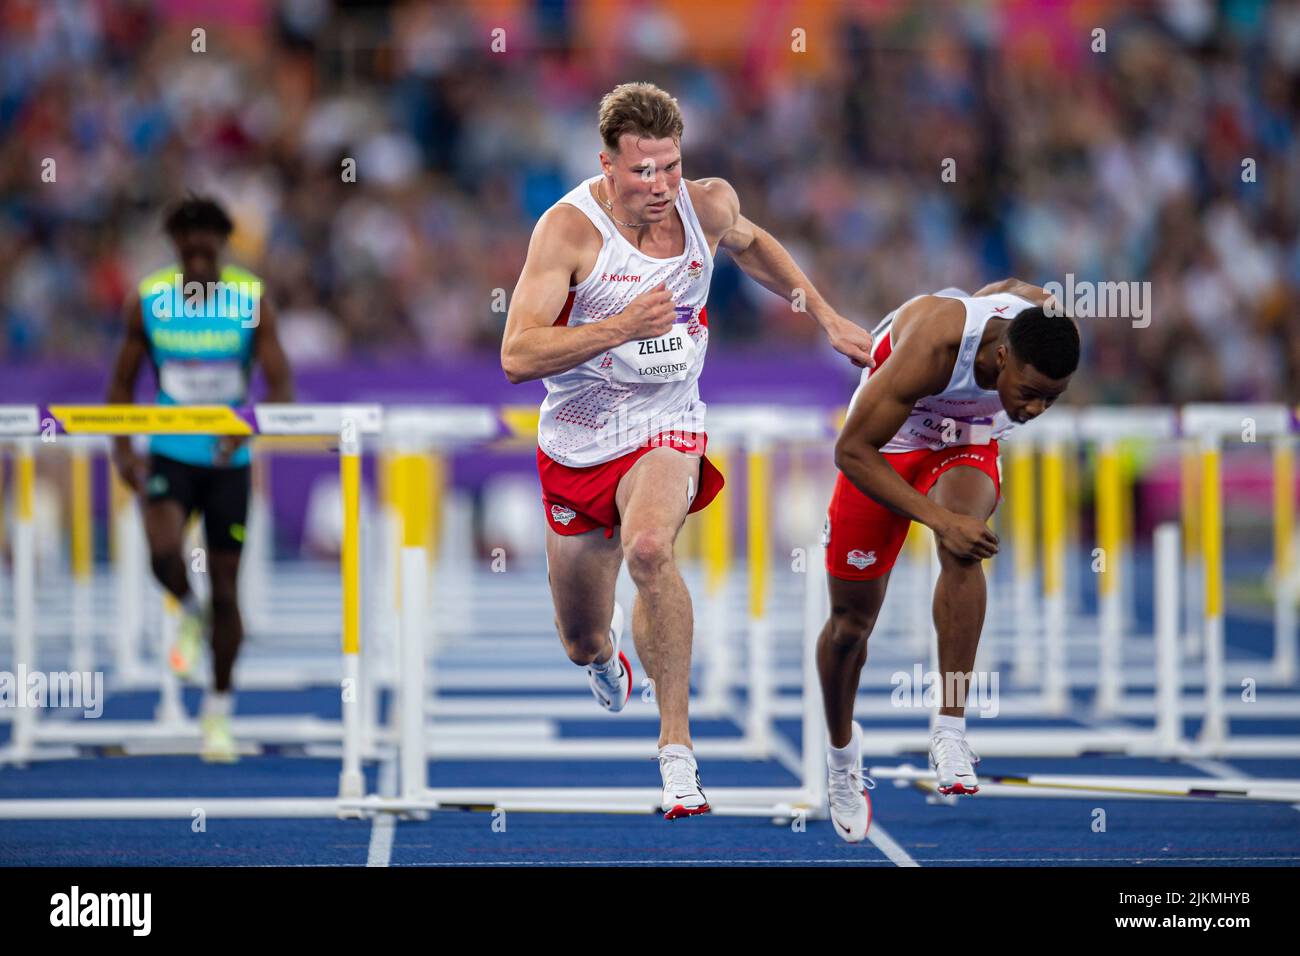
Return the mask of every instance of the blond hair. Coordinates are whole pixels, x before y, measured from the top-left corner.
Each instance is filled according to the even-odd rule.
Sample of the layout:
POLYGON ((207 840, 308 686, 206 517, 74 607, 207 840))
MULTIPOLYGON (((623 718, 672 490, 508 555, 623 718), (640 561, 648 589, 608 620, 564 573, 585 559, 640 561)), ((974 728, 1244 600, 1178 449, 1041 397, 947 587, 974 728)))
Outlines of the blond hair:
POLYGON ((599 131, 604 145, 609 152, 618 152, 620 137, 626 133, 651 139, 672 138, 680 141, 684 125, 682 115, 676 99, 654 84, 646 82, 632 82, 618 85, 601 99, 599 111, 599 131))

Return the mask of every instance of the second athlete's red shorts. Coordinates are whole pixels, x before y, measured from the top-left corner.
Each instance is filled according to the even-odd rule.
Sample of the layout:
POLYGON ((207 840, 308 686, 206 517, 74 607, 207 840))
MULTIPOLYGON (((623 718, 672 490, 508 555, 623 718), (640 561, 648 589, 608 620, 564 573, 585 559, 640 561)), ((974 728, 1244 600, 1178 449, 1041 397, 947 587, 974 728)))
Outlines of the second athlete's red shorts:
MULTIPOLYGON (((837 478, 829 509, 824 537, 827 572, 835 577, 850 580, 865 580, 880 577, 893 568, 912 520, 894 512, 862 493, 840 473, 837 478)), ((954 467, 968 466, 977 468, 990 476, 1000 498, 1000 480, 997 461, 998 447, 996 440, 986 445, 955 446, 935 451, 926 449, 883 456, 900 476, 922 494, 928 494, 940 475, 954 467)))
POLYGON ((701 461, 698 485, 687 513, 699 512, 715 498, 725 483, 721 473, 704 454, 707 443, 706 433, 668 432, 651 439, 643 446, 610 461, 587 467, 569 467, 556 462, 538 448, 537 459, 542 488, 542 500, 547 522, 557 534, 568 536, 603 528, 608 539, 621 521, 615 498, 619 482, 640 458, 656 447, 669 447, 689 455, 698 455, 701 461))

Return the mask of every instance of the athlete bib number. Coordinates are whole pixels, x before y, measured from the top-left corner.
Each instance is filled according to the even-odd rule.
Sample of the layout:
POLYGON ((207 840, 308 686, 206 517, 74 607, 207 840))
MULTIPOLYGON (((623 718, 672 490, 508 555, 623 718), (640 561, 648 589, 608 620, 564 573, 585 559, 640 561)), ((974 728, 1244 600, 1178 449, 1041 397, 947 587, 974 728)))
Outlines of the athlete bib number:
POLYGON ((159 370, 159 383, 161 390, 179 404, 228 404, 242 401, 247 393, 243 367, 240 363, 229 361, 192 361, 167 360, 163 362, 159 370))
POLYGON ((962 420, 938 416, 931 412, 919 415, 913 414, 899 434, 908 434, 932 447, 945 447, 975 445, 987 445, 994 436, 994 418, 984 418, 962 420))
POLYGON ((684 380, 696 361, 696 344, 687 331, 687 325, 695 310, 689 306, 677 306, 674 325, 666 334, 653 338, 626 342, 611 351, 611 377, 618 382, 644 384, 665 384, 684 380))

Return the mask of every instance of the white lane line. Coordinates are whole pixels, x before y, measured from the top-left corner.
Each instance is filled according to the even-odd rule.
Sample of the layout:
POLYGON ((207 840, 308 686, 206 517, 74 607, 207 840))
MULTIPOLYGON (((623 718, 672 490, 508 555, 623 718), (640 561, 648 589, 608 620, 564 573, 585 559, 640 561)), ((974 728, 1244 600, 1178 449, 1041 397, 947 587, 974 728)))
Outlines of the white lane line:
MULTIPOLYGON (((391 853, 395 834, 396 818, 394 814, 384 813, 377 815, 373 823, 368 852, 367 867, 386 867, 390 865, 391 853)), ((379 769, 378 788, 381 795, 388 796, 396 796, 397 774, 397 762, 395 758, 389 757, 382 761, 379 769)))
POLYGON ((897 866, 904 867, 920 867, 919 863, 908 854, 876 821, 872 820, 867 833, 868 839, 897 866))

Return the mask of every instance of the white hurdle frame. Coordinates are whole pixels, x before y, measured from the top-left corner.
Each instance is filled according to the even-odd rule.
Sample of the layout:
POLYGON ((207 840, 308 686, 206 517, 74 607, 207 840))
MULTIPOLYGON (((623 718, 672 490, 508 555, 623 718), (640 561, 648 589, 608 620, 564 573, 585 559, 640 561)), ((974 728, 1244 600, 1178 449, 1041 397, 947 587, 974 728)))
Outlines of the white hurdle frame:
POLYGON ((1126 634, 1125 594, 1121 582, 1132 575, 1131 558, 1122 534, 1120 497, 1125 494, 1120 475, 1119 445, 1123 440, 1170 441, 1176 437, 1178 426, 1177 416, 1173 409, 1154 407, 1130 407, 1126 408, 1090 408, 1081 413, 1078 420, 1080 437, 1093 442, 1097 450, 1097 543, 1105 559, 1104 571, 1099 573, 1099 671, 1094 705, 1097 717, 1108 718, 1117 712, 1124 693, 1124 673, 1123 656, 1126 634))
MULTIPOLYGON (((719 406, 709 408, 709 443, 743 452, 750 488, 762 487, 747 499, 749 596, 745 629, 748 654, 747 706, 739 714, 730 693, 718 694, 730 677, 719 678, 718 670, 730 667, 718 647, 722 634, 716 631, 709 641, 697 641, 704 667, 702 693, 691 700, 693 718, 733 718, 743 731, 737 738, 697 738, 695 748, 702 758, 780 759, 793 771, 799 760, 775 729, 772 641, 769 617, 768 571, 772 547, 767 486, 773 440, 778 434, 784 443, 823 439, 832 434, 828 417, 771 406, 719 406)), ((492 730, 501 725, 499 715, 508 714, 515 719, 547 720, 595 715, 580 682, 572 684, 578 696, 569 700, 486 694, 471 698, 437 696, 440 676, 434 667, 426 685, 427 749, 432 758, 566 760, 638 759, 646 755, 645 743, 636 739, 600 737, 535 740, 492 730)), ((393 407, 386 411, 385 444, 395 454, 444 453, 508 434, 521 434, 506 416, 480 406, 393 407)), ((718 621, 717 596, 706 593, 700 621, 718 621)), ((453 641, 439 633, 434 642, 440 649, 453 641)), ((400 536, 402 520, 399 514, 389 535, 400 536)), ((539 636, 549 632, 549 622, 534 629, 539 636)), ((436 610, 428 616, 433 622, 443 619, 436 610)), ((385 588, 386 596, 399 589, 385 588)))
MULTIPOLYGON (((408 813, 448 807, 499 807, 503 809, 580 812, 647 812, 658 803, 658 788, 430 788, 425 786, 431 735, 421 687, 405 687, 413 674, 425 678, 426 668, 402 666, 399 691, 400 751, 402 758, 401 794, 396 799, 364 795, 360 788, 361 747, 356 705, 344 700, 344 724, 353 728, 343 734, 344 755, 338 798, 60 800, 0 801, 0 818, 188 817, 198 805, 216 817, 358 816, 380 812, 408 813)), ((1272 738, 1231 739, 1207 721, 1207 731, 1198 742, 1181 741, 1181 716, 1191 712, 1179 686, 1185 683, 1172 608, 1178 607, 1177 572, 1171 571, 1170 554, 1177 554, 1177 536, 1157 533, 1156 728, 1151 735, 1122 731, 1014 731, 971 737, 985 755, 1073 755, 1088 750, 1150 756, 1289 755, 1300 752, 1300 741, 1272 738)), ((803 693, 800 705, 804 738, 800 786, 781 788, 711 788, 710 798, 719 813, 779 817, 824 813, 824 775, 820 760, 824 728, 816 693, 815 639, 826 614, 824 572, 819 561, 810 561, 805 594, 802 657, 803 693)), ((1221 723, 1230 710, 1222 699, 1225 681, 1232 677, 1222 658, 1221 521, 1218 517, 1217 455, 1223 438, 1241 428, 1242 409, 1251 409, 1259 433, 1288 438, 1294 424, 1290 411, 1273 406, 1187 406, 1179 418, 1181 435, 1196 434, 1216 466, 1203 488, 1202 507, 1215 515, 1201 530, 1207 553, 1207 595, 1216 562, 1219 593, 1217 643, 1213 621, 1207 621, 1203 708, 1208 716, 1221 723)), ((19 471, 31 467, 31 435, 36 432, 38 409, 0 407, 0 432, 31 412, 31 429, 6 432, 17 437, 19 471)), ((34 561, 15 569, 14 594, 18 631, 32 632, 34 582, 29 578, 34 561)), ((923 750, 929 733, 920 729, 897 734, 878 734, 864 747, 868 752, 893 753, 923 750)), ((360 646, 349 651, 346 640, 349 629, 359 637, 359 601, 345 602, 345 674, 360 679, 360 646)), ((25 505, 20 501, 14 531, 15 555, 32 554, 30 484, 25 505)), ((1289 795, 1290 781, 1253 781, 1264 800, 1289 795)), ((418 600, 401 617, 403 635, 418 625, 418 600)), ((428 587, 428 571, 403 560, 403 572, 428 587)), ((404 637, 398 651, 404 655, 425 652, 424 643, 404 637)), ((1285 662, 1288 652, 1280 629, 1274 665, 1285 662)), ((1078 421, 1059 426, 1067 431, 1044 441, 1063 443, 1078 421)), ((15 728, 14 742, 25 738, 30 748, 32 727, 15 728)), ((1139 703, 1121 693, 1119 711, 1139 703)), ((786 713, 782 707, 771 707, 768 720, 786 713)), ((344 567, 345 584, 360 574, 344 567)), ((303 410, 303 406, 284 406, 286 416, 303 410)), ((1077 795, 1048 793, 1052 786, 1044 783, 1039 795, 1077 795)), ((355 496, 344 494, 347 508, 354 508, 355 496)), ((744 409, 750 415, 765 416, 764 410, 744 409)), ((1279 629, 1287 618, 1278 610, 1279 629)))
MULTIPOLYGON (((1300 756, 1300 741, 1293 737, 1254 736, 1233 740, 1228 736, 1228 711, 1225 693, 1231 680, 1249 677, 1259 681, 1261 669, 1276 670, 1295 656, 1295 635, 1280 631, 1290 621, 1294 630, 1294 609, 1282 607, 1294 594, 1283 579, 1275 582, 1275 653, 1271 668, 1255 668, 1256 673, 1227 672, 1224 626, 1223 569, 1223 515, 1220 471, 1223 446, 1232 435, 1241 440, 1249 422, 1255 436, 1284 440, 1283 449, 1289 449, 1294 417, 1289 409, 1275 405, 1231 405, 1191 404, 1182 410, 1183 433, 1198 439, 1201 458, 1201 545, 1205 591, 1202 643, 1205 660, 1204 719, 1197 749, 1206 756, 1300 756)), ((1269 711, 1250 704, 1250 710, 1265 714, 1269 711)), ((1233 715, 1246 716, 1240 710, 1233 715)))
MULTIPOLYGON (((1237 802, 1300 804, 1300 779, 1272 778, 1223 779, 1211 776, 1198 777, 1146 776, 1115 774, 1071 775, 1041 774, 981 775, 979 795, 989 797, 1052 798, 1096 801, 1100 799, 1184 799, 1237 802)), ((1207 756, 1216 752, 1204 747, 1189 746, 1182 741, 1181 654, 1178 620, 1181 604, 1178 581, 1182 558, 1179 525, 1167 522, 1155 530, 1156 615, 1155 630, 1157 671, 1155 749, 1151 756, 1207 756)), ((929 793, 937 793, 934 771, 907 765, 868 768, 869 776, 892 780, 899 786, 910 785, 929 793)), ((1211 686, 1207 681, 1207 695, 1212 695, 1211 686)))
MULTIPOLYGON (((661 794, 657 787, 466 787, 428 787, 429 754, 424 721, 425 677, 428 667, 422 619, 427 607, 428 571, 424 549, 406 546, 401 552, 402 596, 400 655, 402 666, 398 691, 400 713, 399 794, 393 798, 373 794, 361 800, 343 799, 340 807, 360 813, 382 812, 416 814, 442 809, 499 809, 509 812, 647 813, 659 810, 661 794)), ((806 692, 802 722, 803 745, 798 787, 710 787, 706 790, 712 812, 724 816, 825 818, 826 784, 824 766, 825 730, 819 695, 806 692)), ((806 687, 817 687, 816 646, 825 617, 829 613, 824 565, 810 561, 805 582, 802 665, 806 687)), ((647 751, 645 743, 637 743, 643 757, 647 751)))
MULTIPOLYGON (((341 560, 343 584, 342 634, 344 690, 341 721, 327 721, 312 717, 232 717, 233 736, 242 744, 266 742, 308 743, 341 742, 344 759, 340 793, 357 798, 363 793, 360 765, 364 741, 363 682, 360 666, 360 461, 362 436, 381 432, 383 416, 379 405, 288 405, 258 404, 240 418, 239 411, 225 406, 52 406, 47 416, 38 406, 0 406, 0 431, 18 445, 19 509, 15 530, 15 608, 14 671, 25 672, 36 660, 34 556, 30 501, 34 484, 33 451, 42 420, 49 417, 66 424, 70 446, 82 435, 169 433, 262 434, 337 437, 344 508, 344 543, 341 560)), ((64 758, 74 754, 76 745, 125 745, 137 752, 197 752, 200 735, 197 722, 187 718, 180 707, 179 686, 161 654, 157 684, 162 694, 156 720, 41 721, 35 708, 16 708, 12 740, 0 752, 0 762, 22 766, 34 760, 64 758)), ((164 629, 175 618, 164 613, 164 629)))

